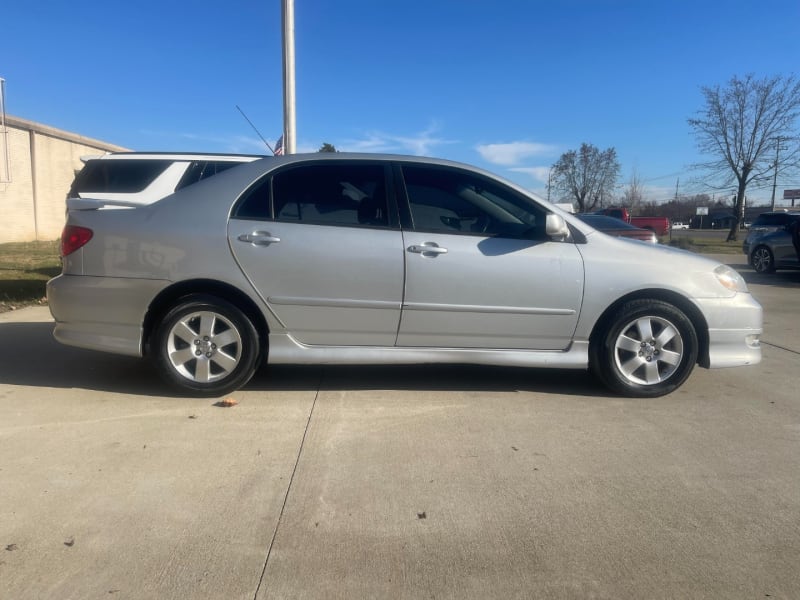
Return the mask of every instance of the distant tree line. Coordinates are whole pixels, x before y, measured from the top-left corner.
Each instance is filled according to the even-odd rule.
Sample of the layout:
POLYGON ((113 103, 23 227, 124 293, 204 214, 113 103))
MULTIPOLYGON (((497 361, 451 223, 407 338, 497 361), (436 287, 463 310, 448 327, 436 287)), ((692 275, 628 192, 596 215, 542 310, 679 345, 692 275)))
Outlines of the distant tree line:
POLYGON ((749 75, 742 77, 734 77, 724 86, 701 87, 705 104, 695 117, 687 120, 699 148, 709 160, 693 166, 702 171, 721 189, 736 187, 734 198, 712 198, 705 194, 675 199, 665 203, 646 202, 644 198, 642 181, 635 171, 621 195, 615 193, 620 168, 614 147, 602 151, 591 144, 583 143, 579 150, 566 151, 552 167, 548 191, 553 192, 560 201, 573 203, 578 211, 584 212, 616 203, 631 209, 634 214, 667 216, 675 220, 686 220, 695 215, 697 207, 709 207, 709 212, 729 210, 732 217, 728 240, 733 242, 745 217, 745 203, 748 184, 772 180, 774 186, 779 174, 785 175, 800 170, 800 135, 797 129, 797 121, 800 116, 800 81, 794 76, 778 76, 759 78, 749 75))

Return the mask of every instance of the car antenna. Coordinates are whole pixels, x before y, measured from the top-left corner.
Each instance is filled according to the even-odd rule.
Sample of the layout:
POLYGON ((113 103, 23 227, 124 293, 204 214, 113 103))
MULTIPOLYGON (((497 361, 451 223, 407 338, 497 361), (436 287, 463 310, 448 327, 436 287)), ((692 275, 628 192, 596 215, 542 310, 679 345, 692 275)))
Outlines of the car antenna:
POLYGON ((250 125, 270 151, 273 155, 275 153, 273 149, 246 115, 238 105, 235 105, 243 117, 250 125))

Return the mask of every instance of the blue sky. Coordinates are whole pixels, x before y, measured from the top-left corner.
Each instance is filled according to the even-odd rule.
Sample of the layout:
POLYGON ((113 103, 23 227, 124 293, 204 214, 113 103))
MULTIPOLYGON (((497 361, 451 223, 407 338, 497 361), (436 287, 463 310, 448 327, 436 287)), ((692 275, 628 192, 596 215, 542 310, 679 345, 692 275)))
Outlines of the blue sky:
MULTIPOLYGON (((295 0, 298 151, 314 151, 325 141, 341 150, 433 155, 479 165, 542 193, 549 168, 562 153, 588 141, 602 149, 615 146, 622 165, 621 185, 628 181, 634 169, 647 186, 649 200, 664 200, 674 196, 677 183, 681 194, 714 191, 687 167, 699 159, 687 122, 702 106, 701 85, 725 84, 733 75, 797 75, 800 55, 800 2, 796 0, 729 1, 537 0, 402 0, 295 0)), ((0 37, 0 76, 6 80, 6 111, 10 114, 138 150, 264 153, 264 145, 235 108, 238 104, 271 143, 280 135, 282 120, 281 0, 247 0, 175 2, 168 0, 47 1, 5 3, 3 33, 0 37)), ((772 189, 752 190, 751 195, 768 199, 772 189)), ((778 181, 779 187, 800 187, 800 181, 778 181)))

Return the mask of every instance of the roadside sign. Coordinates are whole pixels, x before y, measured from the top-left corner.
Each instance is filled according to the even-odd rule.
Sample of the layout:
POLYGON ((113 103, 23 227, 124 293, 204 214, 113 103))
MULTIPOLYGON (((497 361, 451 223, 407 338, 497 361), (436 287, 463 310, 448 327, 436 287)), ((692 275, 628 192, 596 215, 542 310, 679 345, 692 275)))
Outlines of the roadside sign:
POLYGON ((707 216, 709 213, 708 214, 709 208, 707 207, 697 207, 696 210, 696 215, 701 216, 707 216))
POLYGON ((783 195, 783 199, 786 200, 790 199, 792 200, 796 199, 800 199, 800 189, 791 189, 787 190, 784 190, 783 195))

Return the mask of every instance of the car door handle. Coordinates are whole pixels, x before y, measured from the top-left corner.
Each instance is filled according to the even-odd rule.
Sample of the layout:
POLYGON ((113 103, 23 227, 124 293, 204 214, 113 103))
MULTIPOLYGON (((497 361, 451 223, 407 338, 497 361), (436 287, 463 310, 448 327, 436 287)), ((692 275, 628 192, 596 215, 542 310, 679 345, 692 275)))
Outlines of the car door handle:
POLYGON ((269 232, 261 231, 255 231, 255 232, 240 235, 237 239, 244 242, 250 243, 257 246, 266 246, 272 243, 277 243, 282 240, 278 237, 272 236, 269 232))
POLYGON ((413 245, 406 248, 409 252, 422 254, 424 256, 433 256, 448 253, 447 249, 439 246, 433 242, 426 242, 420 245, 413 245))

